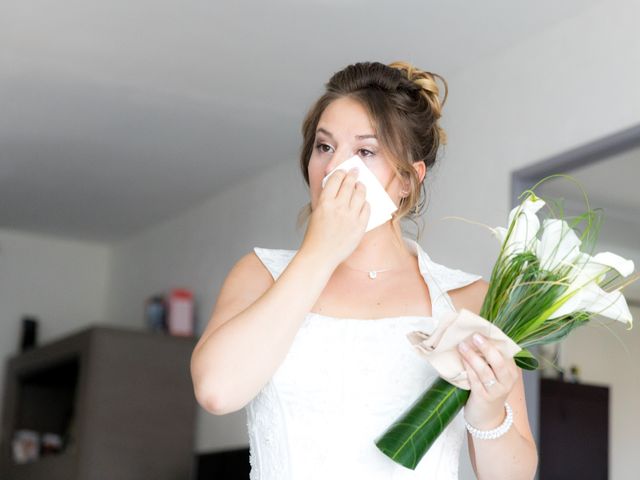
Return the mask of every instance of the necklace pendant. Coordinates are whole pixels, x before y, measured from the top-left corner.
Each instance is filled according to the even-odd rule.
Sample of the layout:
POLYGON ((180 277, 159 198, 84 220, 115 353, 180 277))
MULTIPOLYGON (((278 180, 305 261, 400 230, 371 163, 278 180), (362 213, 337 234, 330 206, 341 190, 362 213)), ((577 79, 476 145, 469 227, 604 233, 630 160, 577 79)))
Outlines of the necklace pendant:
POLYGON ((375 271, 370 271, 369 274, 369 278, 371 279, 375 279, 377 276, 377 272, 375 271))

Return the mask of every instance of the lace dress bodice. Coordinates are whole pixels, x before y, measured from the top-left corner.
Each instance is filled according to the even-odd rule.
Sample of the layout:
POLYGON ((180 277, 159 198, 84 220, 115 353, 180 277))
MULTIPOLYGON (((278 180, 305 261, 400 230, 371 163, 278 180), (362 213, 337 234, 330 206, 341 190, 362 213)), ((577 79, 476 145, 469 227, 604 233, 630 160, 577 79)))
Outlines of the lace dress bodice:
MULTIPOLYGON (((405 238, 406 245, 418 258, 419 267, 430 293, 433 316, 402 316, 368 320, 330 317, 311 312, 305 318, 285 358, 270 380, 246 407, 251 469, 250 480, 324 480, 358 479, 377 480, 453 480, 458 478, 459 453, 466 433, 462 409, 413 470, 400 466, 379 451, 373 442, 437 378, 437 371, 415 352, 406 336, 412 330, 432 331, 439 312, 454 309, 447 291, 472 283, 482 277, 434 263, 416 241, 405 238)), ((276 280, 295 254, 295 250, 270 249, 255 247, 254 251, 276 280)))

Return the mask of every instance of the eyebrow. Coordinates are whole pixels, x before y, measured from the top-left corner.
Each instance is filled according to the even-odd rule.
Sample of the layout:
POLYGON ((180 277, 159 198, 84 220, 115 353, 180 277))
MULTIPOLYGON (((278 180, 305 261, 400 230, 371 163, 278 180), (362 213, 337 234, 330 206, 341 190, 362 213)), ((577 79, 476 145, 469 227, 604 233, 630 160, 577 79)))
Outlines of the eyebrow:
MULTIPOLYGON (((358 140, 369 139, 377 139, 377 136, 373 134, 367 134, 363 135, 357 135, 354 137, 358 140)), ((332 139, 333 140, 335 140, 333 136, 330 132, 323 128, 318 128, 316 132, 317 133, 322 133, 326 135, 332 139)))

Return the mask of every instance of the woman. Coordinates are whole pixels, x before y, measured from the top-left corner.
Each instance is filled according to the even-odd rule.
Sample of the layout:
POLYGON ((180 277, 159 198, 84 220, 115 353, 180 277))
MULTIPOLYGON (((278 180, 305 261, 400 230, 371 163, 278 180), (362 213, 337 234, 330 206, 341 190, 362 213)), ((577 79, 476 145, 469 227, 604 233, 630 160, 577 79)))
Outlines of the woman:
POLYGON ((330 79, 326 92, 309 111, 303 126, 302 173, 310 188, 310 218, 299 250, 256 248, 237 262, 224 282, 211 319, 193 353, 191 367, 197 401, 208 411, 219 416, 247 407, 252 470, 251 479, 268 480, 345 479, 454 479, 458 477, 458 456, 466 432, 473 468, 480 479, 533 479, 537 464, 537 451, 528 423, 521 370, 487 341, 468 339, 459 346, 471 387, 469 401, 413 470, 400 466, 381 453, 373 442, 437 377, 437 372, 412 349, 405 335, 414 329, 433 331, 439 312, 463 307, 478 313, 488 285, 478 276, 436 264, 416 242, 401 235, 400 218, 416 216, 426 173, 434 164, 444 133, 438 124, 447 91, 441 101, 436 78, 442 78, 404 63, 385 65, 375 62, 349 65, 330 79), (365 233, 370 213, 363 186, 353 172, 335 171, 321 187, 324 177, 352 155, 358 155, 383 186, 398 207, 391 220, 365 233), (513 424, 497 439, 480 439, 471 435, 464 426, 490 431, 505 422, 505 400, 513 410, 513 424))

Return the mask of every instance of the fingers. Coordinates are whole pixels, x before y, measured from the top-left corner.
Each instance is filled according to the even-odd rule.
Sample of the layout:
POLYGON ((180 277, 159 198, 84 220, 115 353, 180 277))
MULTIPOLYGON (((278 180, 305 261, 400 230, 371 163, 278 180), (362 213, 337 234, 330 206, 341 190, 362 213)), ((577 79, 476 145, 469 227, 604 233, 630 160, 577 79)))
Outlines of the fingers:
MULTIPOLYGON (((482 383, 497 378, 491 368, 485 360, 467 341, 460 342, 459 349, 463 358, 463 365, 466 361, 465 369, 466 367, 470 382, 472 376, 475 376, 476 382, 476 388, 487 391, 485 387, 482 383)), ((498 385, 493 385, 491 388, 495 390, 498 385)))
POLYGON ((480 338, 474 342, 491 367, 497 379, 497 381, 506 386, 510 389, 518 379, 518 368, 513 358, 504 355, 501 351, 496 348, 494 344, 485 337, 478 333, 475 334, 480 338))
POLYGON ((506 379, 507 374, 506 369, 506 363, 502 354, 491 342, 479 333, 475 333, 472 337, 473 343, 482 355, 499 381, 502 379, 506 379))
POLYGON ((346 206, 348 210, 355 212, 359 223, 366 224, 368 221, 370 213, 370 206, 366 200, 366 186, 361 182, 357 181, 359 170, 355 167, 348 171, 342 170, 336 170, 327 180, 320 196, 325 196, 329 199, 335 199, 338 205, 346 206))
POLYGON ((343 170, 337 170, 329 176, 321 193, 321 195, 325 195, 331 198, 335 198, 342 183, 343 179, 347 176, 347 172, 343 170))
POLYGON ((342 201, 349 205, 352 195, 353 195, 354 185, 356 182, 358 175, 358 171, 354 168, 349 171, 347 175, 343 178, 342 182, 336 196, 336 200, 342 201))
POLYGON ((501 385, 506 391, 511 389, 517 378, 517 373, 515 363, 512 358, 506 358, 501 351, 496 348, 494 344, 485 337, 477 333, 473 337, 473 344, 468 341, 461 342, 459 349, 462 355, 462 359, 468 374, 469 380, 473 388, 479 389, 487 393, 499 393, 501 385), (487 388, 484 383, 493 379, 497 380, 497 384, 487 388), (461 348, 466 345, 467 349, 461 348))
POLYGON ((359 212, 362 206, 362 205, 365 200, 366 196, 366 187, 362 182, 356 181, 350 201, 350 207, 357 208, 359 212))
POLYGON ((467 373, 469 383, 472 390, 478 392, 483 392, 488 395, 487 389, 478 376, 474 369, 463 356, 462 361, 464 366, 467 373))

